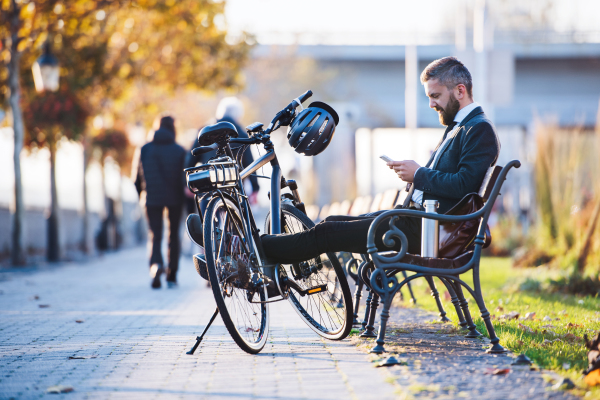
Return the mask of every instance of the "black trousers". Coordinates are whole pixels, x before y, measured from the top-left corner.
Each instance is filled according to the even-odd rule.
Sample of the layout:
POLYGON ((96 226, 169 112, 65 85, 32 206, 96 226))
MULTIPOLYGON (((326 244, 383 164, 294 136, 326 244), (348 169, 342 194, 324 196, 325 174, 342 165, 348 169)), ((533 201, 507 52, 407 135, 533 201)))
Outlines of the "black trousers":
MULTIPOLYGON (((328 217, 309 230, 294 234, 262 235, 261 239, 264 251, 269 261, 285 263, 293 263, 307 260, 327 252, 338 252, 343 251, 355 253, 367 253, 367 239, 369 227, 376 216, 369 215, 360 217, 342 216, 332 216, 328 217)), ((406 236, 408 240, 408 252, 412 254, 420 254, 421 238, 421 218, 405 217, 400 217, 395 224, 406 236)), ((394 240, 394 246, 388 247, 383 244, 383 236, 389 228, 389 224, 384 221, 379 227, 376 233, 376 246, 380 251, 400 249, 400 240, 394 240)))
POLYGON ((168 252, 167 257, 169 262, 167 270, 167 281, 176 282, 176 277, 180 254, 180 246, 179 229, 182 211, 182 206, 157 206, 147 205, 146 209, 150 230, 150 235, 149 240, 151 244, 151 248, 150 265, 157 264, 164 266, 161 248, 163 229, 163 209, 167 208, 169 224, 168 227, 168 252))

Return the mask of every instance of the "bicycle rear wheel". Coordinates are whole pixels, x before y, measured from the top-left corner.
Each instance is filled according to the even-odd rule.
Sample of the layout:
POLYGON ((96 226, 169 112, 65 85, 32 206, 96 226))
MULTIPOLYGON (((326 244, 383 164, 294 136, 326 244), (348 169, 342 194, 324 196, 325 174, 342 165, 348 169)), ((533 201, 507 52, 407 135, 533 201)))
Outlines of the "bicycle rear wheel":
MULTIPOLYGON (((289 279, 303 290, 326 286, 325 290, 314 294, 307 294, 303 296, 291 286, 286 287, 288 300, 298 314, 312 330, 321 336, 333 340, 340 340, 346 338, 352 328, 353 312, 351 292, 343 269, 334 253, 325 253, 316 258, 297 264, 282 265, 278 272, 280 277, 289 279)), ((291 234, 300 232, 311 228, 315 225, 307 216, 291 204, 282 203, 281 207, 282 215, 282 232, 291 234)), ((265 220, 265 232, 270 233, 270 213, 265 220)))
POLYGON ((239 347, 248 353, 255 354, 261 351, 267 341, 269 326, 269 311, 267 303, 259 303, 267 300, 266 289, 254 290, 250 281, 253 273, 251 265, 249 249, 253 247, 253 240, 245 235, 240 211, 232 201, 226 198, 226 203, 219 197, 215 197, 210 202, 205 212, 204 239, 207 268, 214 296, 224 323, 230 334, 239 347))

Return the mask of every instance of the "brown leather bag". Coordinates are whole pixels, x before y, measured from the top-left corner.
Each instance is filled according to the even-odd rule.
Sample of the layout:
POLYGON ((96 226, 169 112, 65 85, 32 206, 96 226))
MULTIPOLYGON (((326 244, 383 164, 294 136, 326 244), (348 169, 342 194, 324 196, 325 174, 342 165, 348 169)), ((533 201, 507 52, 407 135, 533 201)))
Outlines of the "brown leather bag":
MULTIPOLYGON (((459 222, 448 222, 440 223, 439 238, 439 247, 438 258, 455 258, 474 248, 474 242, 480 223, 480 218, 459 222)), ((451 209, 444 215, 466 215, 476 212, 484 206, 484 200, 478 193, 470 193, 464 197, 451 209)), ((491 234, 488 226, 486 225, 484 249, 491 244, 491 234)))

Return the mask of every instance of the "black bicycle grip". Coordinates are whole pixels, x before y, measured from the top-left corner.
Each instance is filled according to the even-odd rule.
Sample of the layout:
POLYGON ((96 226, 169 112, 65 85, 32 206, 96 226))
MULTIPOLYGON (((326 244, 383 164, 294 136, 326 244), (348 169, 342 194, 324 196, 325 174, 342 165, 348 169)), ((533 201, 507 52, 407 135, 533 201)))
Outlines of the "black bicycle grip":
POLYGON ((313 92, 311 90, 307 90, 305 93, 298 97, 298 101, 299 99, 300 103, 302 103, 312 96, 313 92))

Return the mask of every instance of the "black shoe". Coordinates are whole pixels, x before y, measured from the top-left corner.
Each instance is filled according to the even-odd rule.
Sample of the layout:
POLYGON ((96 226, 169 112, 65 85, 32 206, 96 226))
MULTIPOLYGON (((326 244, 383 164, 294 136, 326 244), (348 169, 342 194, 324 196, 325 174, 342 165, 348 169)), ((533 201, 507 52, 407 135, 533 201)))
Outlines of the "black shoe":
POLYGON ((189 237, 193 242, 199 246, 203 247, 203 228, 201 220, 198 214, 193 213, 193 214, 188 215, 186 222, 186 231, 189 237))
POLYGON ((204 254, 194 254, 193 259, 194 265, 196 270, 201 277, 209 282, 209 278, 206 263, 206 259, 204 254))
POLYGON ((164 272, 164 268, 159 264, 153 264, 150 268, 150 277, 152 278, 151 285, 152 289, 157 289, 161 288, 161 282, 160 277, 164 272))

